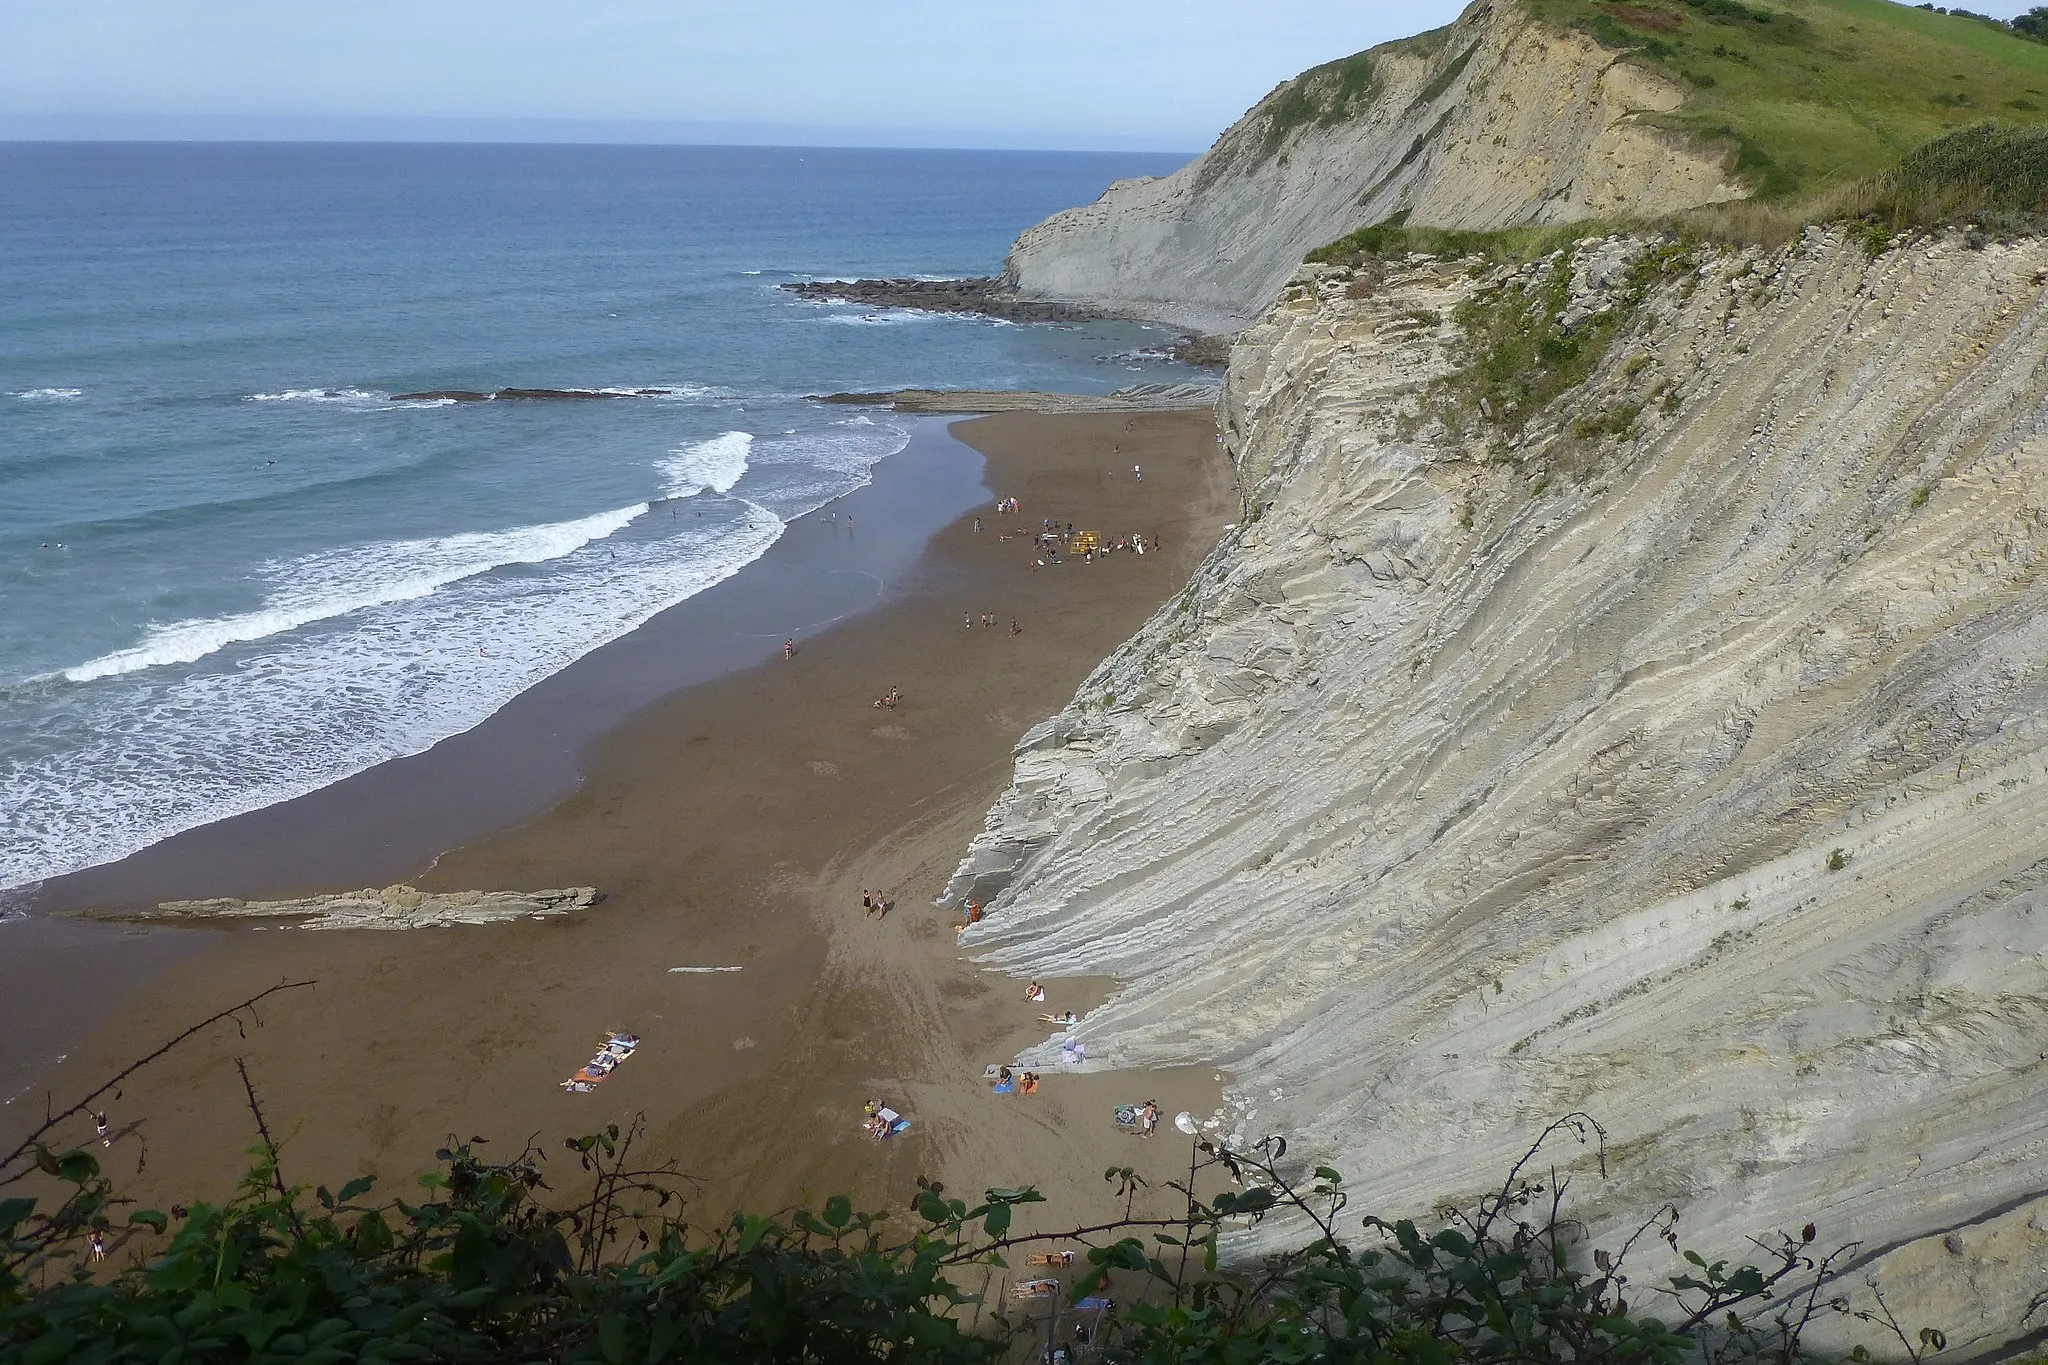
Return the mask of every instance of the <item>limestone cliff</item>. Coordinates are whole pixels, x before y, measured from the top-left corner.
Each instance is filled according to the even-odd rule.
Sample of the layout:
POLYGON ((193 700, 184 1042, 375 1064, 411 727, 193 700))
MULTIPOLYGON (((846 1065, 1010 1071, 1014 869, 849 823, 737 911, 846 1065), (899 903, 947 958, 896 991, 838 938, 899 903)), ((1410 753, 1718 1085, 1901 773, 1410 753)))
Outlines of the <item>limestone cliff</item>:
POLYGON ((1015 777, 948 892, 992 901, 969 948, 1019 975, 1114 974, 1123 985, 1083 1026, 1095 1065, 1222 1064, 1236 1079, 1227 1122, 1245 1136, 1279 1130, 1359 1183, 1358 1206, 1414 1214, 1488 1183, 1550 1117, 1585 1108, 1613 1133, 1614 1173, 1575 1190, 1597 1228, 1675 1200, 1694 1246, 1740 1257, 1745 1234, 1817 1220, 1824 1239, 1854 1239, 1895 1306, 1978 1346, 2008 1338, 2048 1270, 2041 1164, 2048 1133, 2048 593, 2037 568, 2048 541, 2048 244, 1916 240, 1880 254, 1816 229, 1786 249, 1712 250, 1614 237, 1526 267, 1412 257, 1357 272, 1310 267, 1235 348, 1222 404, 1224 435, 1243 477, 1245 516, 1190 585, 1018 748, 1015 777), (1520 327, 1566 331, 1598 358, 1554 401, 1517 413, 1474 367, 1520 327))
POLYGON ((1385 45, 1310 72, 1276 89, 1222 135, 1208 153, 1169 177, 1119 181, 1091 205, 1062 212, 1019 236, 1006 262, 1005 284, 1023 298, 1080 303, 1210 331, 1236 331, 1258 315, 1309 249, 1401 212, 1414 225, 1479 229, 1627 214, 1654 215, 1741 196, 1718 150, 1686 143, 1649 125, 1644 117, 1676 108, 1684 96, 1668 78, 1620 58, 1581 33, 1546 26, 1508 0, 1479 0, 1450 27, 1385 45))

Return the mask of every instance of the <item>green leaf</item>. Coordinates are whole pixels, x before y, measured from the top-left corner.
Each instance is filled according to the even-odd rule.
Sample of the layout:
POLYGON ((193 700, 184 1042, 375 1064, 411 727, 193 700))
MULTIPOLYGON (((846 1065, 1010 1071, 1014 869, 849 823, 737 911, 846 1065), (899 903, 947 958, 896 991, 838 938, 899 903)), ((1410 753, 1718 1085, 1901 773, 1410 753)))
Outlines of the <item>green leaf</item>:
POLYGON ((206 1269, 195 1255, 181 1254, 165 1259, 152 1268, 149 1277, 152 1287, 166 1294, 181 1294, 190 1292, 200 1283, 206 1269))
POLYGON ((65 1152, 57 1161, 57 1177, 66 1182, 82 1186, 98 1176, 100 1169, 98 1161, 90 1153, 80 1150, 65 1152))
POLYGON ((11 1198, 0 1201, 0 1236, 11 1234, 14 1229, 34 1211, 36 1204, 35 1199, 11 1198))
POLYGON ((158 1234, 164 1233, 168 1226, 168 1218, 161 1212, 154 1210, 137 1210, 130 1213, 128 1221, 130 1226, 146 1226, 158 1234))
POLYGON ((745 1254, 753 1250, 773 1226, 772 1220, 755 1215, 746 1215, 736 1249, 741 1254, 745 1254))
POLYGON ((367 1176, 355 1178, 344 1185, 337 1196, 337 1202, 345 1204, 371 1190, 374 1182, 372 1178, 367 1176))
POLYGON ((827 1200, 824 1211, 824 1221, 831 1227, 836 1229, 846 1227, 851 1220, 852 1206, 849 1198, 842 1195, 834 1195, 827 1200))
POLYGON ((624 1361, 627 1341, 625 1325, 617 1314, 608 1312, 599 1317, 598 1334, 600 1350, 608 1365, 620 1365, 624 1361))
POLYGON ((986 1234, 992 1238, 1001 1238, 1010 1227, 1012 1218, 1012 1206, 1006 1203, 998 1203, 989 1207, 983 1226, 986 1234))

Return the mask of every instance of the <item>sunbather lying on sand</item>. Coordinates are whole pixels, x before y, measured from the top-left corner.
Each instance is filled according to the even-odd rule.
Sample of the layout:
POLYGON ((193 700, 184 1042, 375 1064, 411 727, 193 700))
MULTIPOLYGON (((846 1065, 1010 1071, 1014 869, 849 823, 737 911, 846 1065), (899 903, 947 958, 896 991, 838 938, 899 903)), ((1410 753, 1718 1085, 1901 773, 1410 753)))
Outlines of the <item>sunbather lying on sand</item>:
POLYGON ((1076 1021, 1076 1017, 1073 1011, 1069 1010, 1058 1014, 1043 1014, 1038 1017, 1041 1022, 1061 1024, 1071 1027, 1076 1021))

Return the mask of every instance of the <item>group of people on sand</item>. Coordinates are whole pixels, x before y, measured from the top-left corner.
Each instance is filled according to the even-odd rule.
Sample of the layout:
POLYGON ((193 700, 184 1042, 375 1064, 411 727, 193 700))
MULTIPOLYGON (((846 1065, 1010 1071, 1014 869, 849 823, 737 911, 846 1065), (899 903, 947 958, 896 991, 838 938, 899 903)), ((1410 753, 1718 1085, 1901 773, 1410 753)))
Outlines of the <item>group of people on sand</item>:
POLYGON ((568 1079, 560 1083, 560 1088, 570 1093, 578 1094, 589 1093, 625 1060, 631 1057, 640 1043, 640 1039, 632 1033, 613 1031, 607 1034, 606 1042, 587 1063, 568 1079))
POLYGON ((1040 1086, 1040 1078, 1035 1072, 1027 1071, 1016 1073, 1009 1066, 1005 1065, 998 1068, 991 1078, 992 1093, 999 1095, 1014 1093, 1025 1094, 1036 1094, 1040 1086))
POLYGON ((867 1135, 884 1140, 910 1128, 910 1122, 890 1107, 882 1099, 878 1098, 865 1105, 865 1117, 862 1126, 867 1135))
POLYGON ((880 893, 863 888, 861 898, 863 908, 864 918, 883 918, 894 906, 894 902, 886 898, 880 893))
POLYGON ((895 710, 899 704, 901 699, 900 690, 893 683, 888 692, 874 701, 873 708, 895 710))
MULTIPOLYGON (((996 613, 984 612, 978 617, 979 625, 984 630, 993 628, 997 621, 996 613)), ((963 612, 963 626, 971 631, 976 627, 977 619, 972 613, 963 612)), ((1013 636, 1022 633, 1022 628, 1014 616, 1010 622, 1009 633, 1013 636)))

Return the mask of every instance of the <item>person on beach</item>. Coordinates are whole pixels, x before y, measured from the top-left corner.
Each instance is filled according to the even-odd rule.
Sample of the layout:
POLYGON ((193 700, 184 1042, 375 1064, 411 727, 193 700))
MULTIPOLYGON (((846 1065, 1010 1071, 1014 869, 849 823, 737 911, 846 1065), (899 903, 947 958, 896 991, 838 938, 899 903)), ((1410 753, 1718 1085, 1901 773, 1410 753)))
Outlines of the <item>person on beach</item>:
POLYGON ((103 1147, 110 1147, 111 1141, 109 1134, 109 1122, 106 1114, 102 1112, 94 1112, 92 1116, 95 1127, 96 1136, 101 1140, 103 1147))
POLYGON ((1022 1076, 1019 1088, 1021 1094, 1033 1094, 1037 1092, 1039 1087, 1039 1078, 1035 1072, 1025 1071, 1022 1076))
POLYGON ((864 918, 872 916, 873 898, 871 892, 864 888, 861 895, 864 918))
POLYGON ((973 622, 971 614, 963 612, 963 626, 969 630, 973 630, 973 622))
POLYGON ((1155 1101, 1147 1099, 1140 1113, 1141 1127, 1141 1136, 1148 1139, 1154 1136, 1161 1112, 1155 1101))
POLYGON ((1010 628, 1010 634, 1013 636, 1021 634, 1021 627, 1017 620, 1013 617, 1010 628))
POLYGON ((977 533, 981 532, 982 528, 982 520, 980 517, 976 517, 974 521, 974 531, 977 533))
POLYGON ((1043 1002, 1045 998, 1045 993, 1041 985, 1036 981, 1032 981, 1027 987, 1025 994, 1026 1000, 1034 1003, 1043 1002))
POLYGON ((786 639, 784 647, 785 661, 793 659, 794 649, 794 643, 793 638, 786 639))
POLYGON ((103 1231, 94 1229, 90 1232, 88 1240, 90 1259, 94 1261, 104 1260, 107 1255, 107 1247, 103 1231))
POLYGON ((1142 470, 1140 465, 1134 464, 1133 469, 1135 481, 1142 481, 1142 470))

